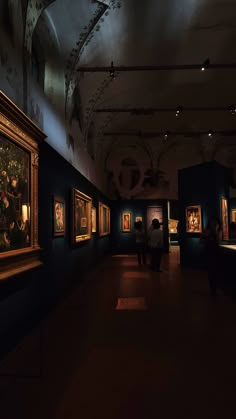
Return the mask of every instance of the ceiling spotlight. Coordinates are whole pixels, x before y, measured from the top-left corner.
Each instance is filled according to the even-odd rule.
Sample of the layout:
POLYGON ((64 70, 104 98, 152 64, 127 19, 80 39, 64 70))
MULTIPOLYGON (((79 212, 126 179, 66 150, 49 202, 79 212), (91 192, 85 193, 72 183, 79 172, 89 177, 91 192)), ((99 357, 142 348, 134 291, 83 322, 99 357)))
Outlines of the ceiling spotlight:
POLYGON ((169 133, 167 130, 164 135, 164 136, 165 141, 168 137, 169 133))
POLYGON ((177 118, 180 114, 182 112, 183 108, 182 106, 179 106, 176 111, 176 116, 177 118))
POLYGON ((204 71, 206 71, 204 70, 208 68, 210 64, 210 60, 208 59, 206 59, 203 63, 201 70, 204 71))
POLYGON ((208 136, 211 137, 212 137, 213 133, 210 129, 208 132, 208 136))
POLYGON ((233 103, 228 109, 228 111, 232 114, 236 114, 236 107, 233 103))
POLYGON ((112 80, 115 79, 115 71, 113 62, 112 60, 111 65, 109 72, 110 76, 112 80))

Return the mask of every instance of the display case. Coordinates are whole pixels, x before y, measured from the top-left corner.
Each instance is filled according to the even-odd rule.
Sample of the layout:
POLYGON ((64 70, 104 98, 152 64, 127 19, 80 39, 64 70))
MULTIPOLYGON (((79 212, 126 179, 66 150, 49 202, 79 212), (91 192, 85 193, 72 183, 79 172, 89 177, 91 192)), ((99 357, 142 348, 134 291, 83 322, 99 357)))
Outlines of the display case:
POLYGON ((12 276, 39 266, 43 263, 40 260, 40 248, 38 240, 38 144, 45 138, 45 134, 2 92, 0 90, 0 268, 0 280, 4 280, 12 276))

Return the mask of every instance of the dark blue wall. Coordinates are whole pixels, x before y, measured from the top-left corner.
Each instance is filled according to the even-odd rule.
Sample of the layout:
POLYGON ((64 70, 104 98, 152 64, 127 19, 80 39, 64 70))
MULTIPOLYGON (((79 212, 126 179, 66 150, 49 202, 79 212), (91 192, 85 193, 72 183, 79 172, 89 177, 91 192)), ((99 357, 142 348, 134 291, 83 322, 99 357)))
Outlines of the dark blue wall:
POLYGON ((229 173, 228 169, 216 162, 212 161, 199 165, 179 170, 179 187, 180 231, 180 259, 182 265, 196 267, 202 267, 202 258, 201 249, 199 242, 200 234, 192 233, 186 233, 186 222, 185 211, 187 206, 196 205, 200 205, 202 209, 202 217, 203 229, 206 228, 208 218, 213 215, 217 216, 221 221, 221 198, 223 197, 229 200, 229 173))
POLYGON ((94 186, 59 155, 46 143, 41 143, 40 148, 39 177, 39 242, 42 249, 42 258, 44 266, 0 283, 0 355, 10 349, 27 331, 40 318, 44 315, 52 304, 71 287, 82 280, 84 273, 97 263, 105 255, 111 251, 110 236, 99 237, 97 233, 93 234, 91 239, 74 246, 71 245, 71 194, 72 188, 76 188, 93 198, 93 204, 97 209, 99 200, 108 205, 109 201, 94 186), (64 198, 66 203, 66 232, 65 237, 53 237, 53 228, 52 205, 54 195, 64 198))
POLYGON ((111 208, 112 239, 112 249, 113 253, 123 254, 135 252, 135 243, 134 224, 136 216, 142 216, 143 224, 146 230, 147 222, 147 206, 162 206, 163 210, 163 224, 164 246, 164 250, 168 253, 168 219, 167 200, 127 200, 115 201, 111 202, 111 208), (131 232, 122 232, 121 229, 122 212, 131 212, 131 232))

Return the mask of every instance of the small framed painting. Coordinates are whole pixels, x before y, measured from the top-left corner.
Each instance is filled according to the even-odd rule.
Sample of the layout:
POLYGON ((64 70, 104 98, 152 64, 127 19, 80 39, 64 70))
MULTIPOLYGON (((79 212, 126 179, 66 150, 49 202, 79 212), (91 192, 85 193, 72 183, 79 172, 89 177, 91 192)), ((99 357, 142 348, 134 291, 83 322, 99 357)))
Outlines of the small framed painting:
POLYGON ((199 205, 192 205, 194 206, 190 206, 186 207, 186 232, 189 233, 201 233, 202 231, 202 223, 201 210, 201 206, 199 205))
POLYGON ((141 216, 138 216, 135 218, 135 222, 140 222, 141 221, 142 222, 143 221, 141 216))
POLYGON ((58 197, 54 197, 53 201, 54 225, 53 232, 54 236, 64 236, 65 234, 65 203, 64 199, 58 197))
POLYGON ((236 223, 236 209, 232 209, 231 212, 231 221, 235 223, 236 223))
POLYGON ((96 208, 94 207, 92 207, 92 233, 95 233, 97 231, 96 226, 96 208))
POLYGON ((73 244, 75 244, 82 241, 87 240, 91 238, 91 207, 92 199, 88 196, 76 189, 73 189, 72 194, 72 240, 73 244))
POLYGON ((104 236, 110 234, 110 208, 104 204, 100 202, 99 203, 99 234, 100 236, 104 236))
POLYGON ((130 232, 131 230, 131 213, 129 212, 124 212, 126 213, 122 213, 122 232, 130 232))

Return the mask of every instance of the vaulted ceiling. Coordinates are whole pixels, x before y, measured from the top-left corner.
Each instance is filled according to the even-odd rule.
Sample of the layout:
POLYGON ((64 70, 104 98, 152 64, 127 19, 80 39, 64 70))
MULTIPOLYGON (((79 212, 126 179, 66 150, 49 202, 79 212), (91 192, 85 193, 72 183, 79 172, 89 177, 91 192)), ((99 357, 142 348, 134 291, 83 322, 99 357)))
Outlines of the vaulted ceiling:
POLYGON ((94 123, 101 132, 118 134, 123 132, 134 133, 162 132, 169 131, 181 132, 186 131, 228 130, 236 128, 236 117, 227 111, 228 107, 236 102, 236 86, 235 82, 236 66, 232 68, 209 68, 204 71, 199 68, 174 69, 179 65, 201 65, 206 59, 210 59, 210 65, 236 63, 236 5, 234 0, 125 0, 100 1, 82 0, 78 1, 66 0, 56 0, 46 9, 55 27, 66 71, 71 78, 71 71, 77 69, 77 80, 80 74, 85 113, 92 107, 94 123), (113 81, 108 70, 112 61, 115 66, 126 66, 126 71, 115 71, 115 77, 113 81), (170 69, 145 70, 137 71, 139 66, 164 66, 169 65, 170 69), (180 105, 184 111, 176 118, 176 110, 180 105), (189 108, 209 108, 206 110, 196 110, 190 111, 189 108), (107 66, 106 71, 100 72, 102 66, 107 66), (223 108, 219 110, 209 110, 216 107, 223 108), (135 112, 126 111, 137 108, 135 112), (90 73, 85 70, 90 66, 90 73), (96 94, 100 87, 100 94, 96 94), (105 84, 107 77, 109 82, 105 84))

